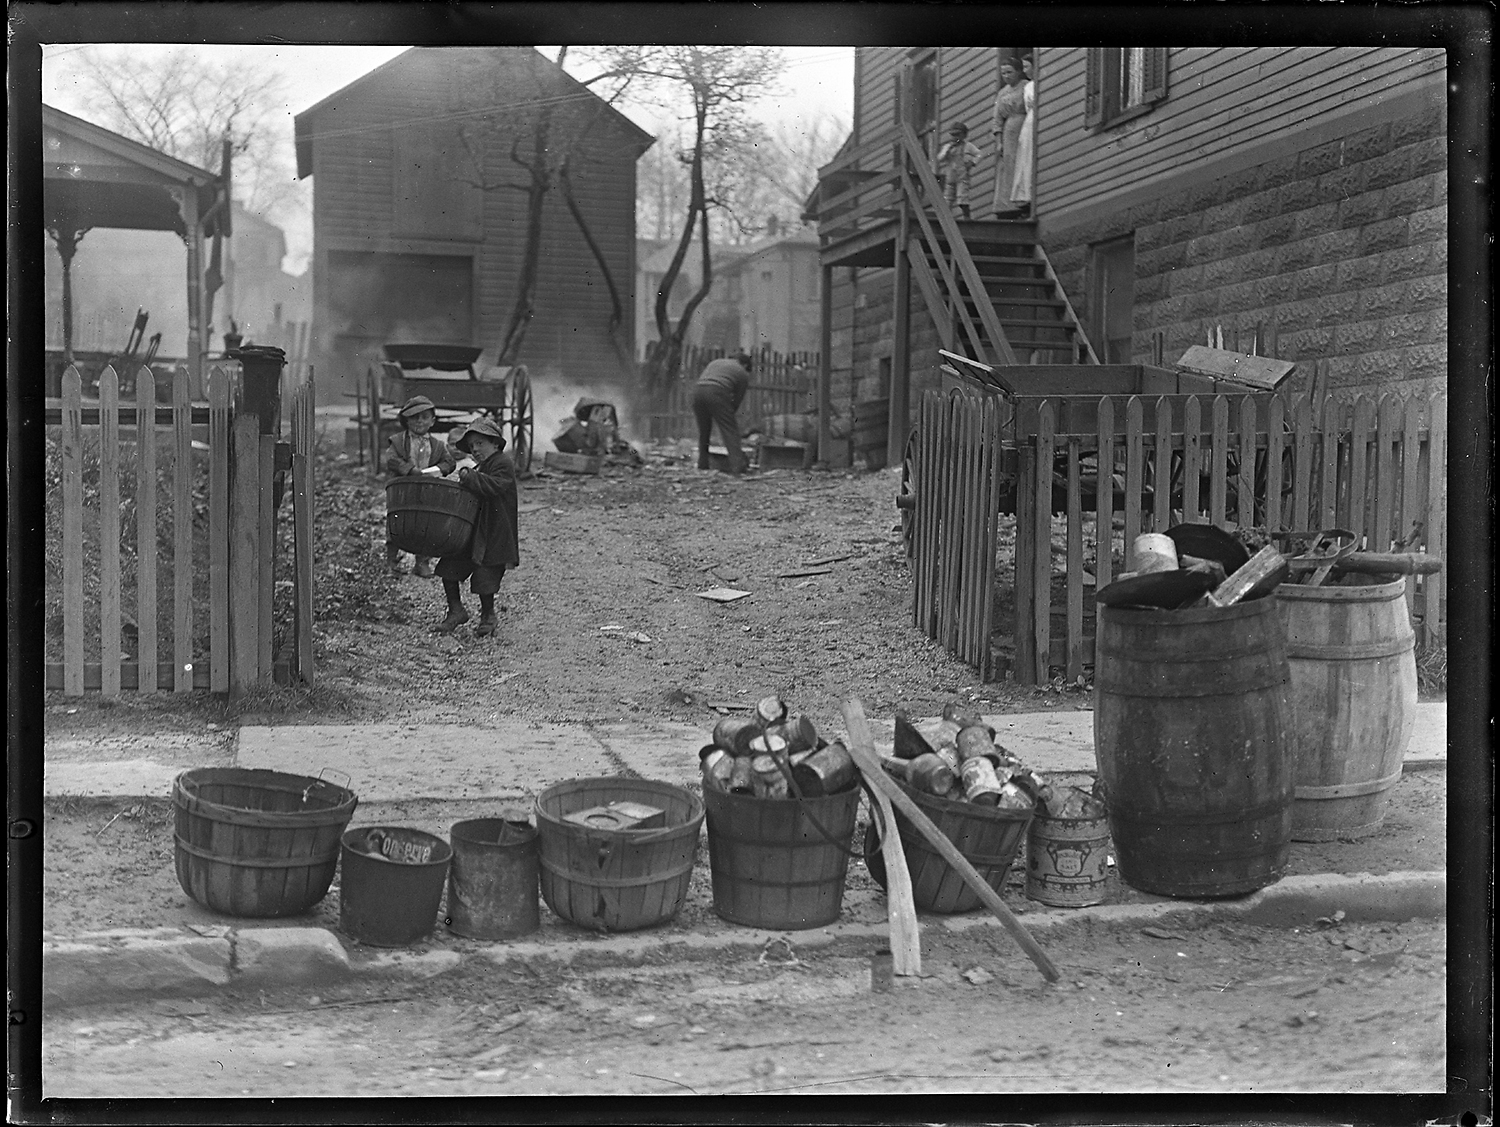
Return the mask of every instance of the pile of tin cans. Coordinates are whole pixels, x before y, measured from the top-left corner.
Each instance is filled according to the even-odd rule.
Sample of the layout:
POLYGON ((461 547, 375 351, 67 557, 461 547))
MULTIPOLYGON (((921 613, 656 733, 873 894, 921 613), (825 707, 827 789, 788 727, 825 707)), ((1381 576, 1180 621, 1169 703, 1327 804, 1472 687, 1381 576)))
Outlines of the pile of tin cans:
POLYGON ((843 743, 823 740, 806 714, 790 713, 781 697, 774 695, 762 698, 748 716, 726 716, 714 726, 712 742, 699 750, 704 789, 771 799, 820 797, 845 791, 857 782, 857 768, 843 743))
POLYGON ((940 720, 914 725, 903 712, 896 712, 894 754, 882 760, 886 771, 915 789, 935 796, 1008 810, 1034 810, 1046 781, 995 740, 995 732, 976 713, 957 704, 947 705, 940 720))

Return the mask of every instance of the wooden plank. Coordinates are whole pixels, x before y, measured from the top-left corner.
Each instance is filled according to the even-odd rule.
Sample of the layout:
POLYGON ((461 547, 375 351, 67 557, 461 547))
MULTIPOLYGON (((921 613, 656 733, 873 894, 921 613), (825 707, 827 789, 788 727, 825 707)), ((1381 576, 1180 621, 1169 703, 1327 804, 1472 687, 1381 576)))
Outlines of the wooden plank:
MULTIPOLYGON (((1067 489, 1066 622, 1067 646, 1066 677, 1071 684, 1082 674, 1083 594, 1082 574, 1084 569, 1082 534, 1083 519, 1079 462, 1081 455, 1080 442, 1076 438, 1068 440, 1066 451, 1067 473, 1067 489)), ((1170 488, 1158 486, 1158 496, 1169 495, 1170 488)), ((1159 483, 1170 478, 1159 478, 1159 483)))
POLYGON ((1175 364, 1178 369, 1200 375, 1233 381, 1263 390, 1275 390, 1296 367, 1295 363, 1199 345, 1192 345, 1175 364))
POLYGON ((917 506, 911 513, 910 569, 911 573, 911 620, 913 627, 921 629, 922 585, 924 560, 921 548, 927 498, 924 492, 923 462, 927 439, 927 398, 924 394, 916 404, 916 442, 911 455, 911 486, 917 506))
POLYGON ((1309 530, 1331 529, 1336 527, 1338 490, 1340 476, 1341 450, 1343 444, 1340 407, 1332 397, 1326 397, 1322 406, 1322 435, 1321 486, 1316 519, 1310 519, 1309 530))
POLYGON ((299 445, 301 452, 293 457, 293 480, 296 566, 295 579, 296 606, 297 670, 302 682, 307 685, 315 684, 313 648, 313 557, 314 500, 311 475, 313 438, 315 423, 315 395, 314 374, 310 369, 303 390, 302 427, 299 445))
POLYGON ((977 664, 978 657, 976 621, 981 571, 978 558, 981 527, 979 476, 982 450, 979 437, 979 400, 969 399, 962 405, 964 458, 961 569, 960 621, 958 652, 966 663, 977 664))
MULTIPOLYGON (((1421 538, 1420 493, 1419 471, 1420 465, 1420 434, 1423 397, 1414 394, 1405 401, 1401 445, 1401 485, 1400 504, 1401 524, 1396 528, 1405 550, 1415 550, 1421 538)), ((1415 617, 1417 610, 1416 595, 1417 583, 1414 577, 1407 582, 1405 594, 1409 620, 1415 617)))
POLYGON ((1350 434, 1350 458, 1349 489, 1345 522, 1338 526, 1352 530, 1359 538, 1360 549, 1368 548, 1372 528, 1369 516, 1370 463, 1372 432, 1375 419, 1375 407, 1369 396, 1361 395, 1355 402, 1350 434))
MULTIPOLYGON (((122 690, 141 690, 144 682, 164 684, 174 680, 175 667, 173 662, 158 662, 154 670, 144 668, 139 662, 121 661, 115 674, 122 690)), ((101 666, 97 661, 80 663, 80 691, 100 691, 103 681, 101 666)), ((44 688, 50 691, 62 690, 65 686, 65 665, 61 662, 46 662, 44 670, 44 688)), ((210 669, 200 664, 194 671, 194 688, 202 690, 210 688, 210 669)))
POLYGON ((118 420, 118 374, 108 365, 98 378, 101 409, 99 467, 99 499, 100 658, 103 675, 100 692, 107 697, 117 696, 120 690, 119 675, 121 626, 120 547, 121 522, 119 481, 121 465, 118 420))
POLYGON ((230 695, 237 698, 253 688, 256 679, 259 648, 257 634, 259 622, 258 546, 259 538, 259 444, 258 421, 254 415, 240 415, 233 420, 231 431, 232 486, 230 532, 230 621, 231 645, 230 695))
POLYGON ((994 400, 987 400, 982 406, 983 429, 986 454, 984 486, 985 504, 985 529, 983 567, 982 654, 981 681, 996 680, 993 658, 992 636, 994 627, 995 575, 997 564, 999 514, 1001 485, 1001 450, 1000 403, 994 400))
POLYGON ((1318 527, 1310 512, 1314 472, 1313 455, 1315 435, 1311 399, 1305 395, 1296 399, 1293 415, 1293 428, 1294 478, 1291 511, 1287 519, 1287 528, 1291 530, 1311 530, 1318 527))
POLYGON ((228 693, 230 665, 230 578, 229 555, 230 523, 230 430, 231 424, 229 376, 216 366, 209 374, 210 425, 209 438, 209 571, 208 581, 210 598, 210 666, 213 671, 212 692, 228 693))
POLYGON ((921 480, 923 498, 919 505, 919 558, 921 562, 920 605, 919 629, 928 637, 934 637, 935 582, 937 569, 936 536, 944 500, 942 486, 941 437, 942 403, 936 392, 928 392, 924 400, 923 443, 923 472, 921 480))
POLYGON ((262 434, 259 438, 259 453, 258 572, 257 681, 263 688, 272 685, 273 635, 273 601, 276 554, 275 547, 275 528, 276 514, 273 502, 274 469, 276 440, 274 435, 262 434))
MULTIPOLYGON (((138 631, 137 658, 141 672, 137 687, 141 693, 154 693, 158 690, 157 575, 157 484, 156 428, 154 424, 138 427, 136 488, 137 510, 136 542, 137 546, 136 616, 138 631)), ((144 418, 155 409, 155 378, 151 368, 142 366, 136 376, 136 394, 139 418, 144 418)))
POLYGON ((1156 402, 1156 419, 1152 519, 1151 524, 1153 532, 1164 533, 1172 524, 1171 481, 1171 459, 1173 447, 1172 414, 1170 403, 1164 396, 1156 402))
POLYGON ((1446 441, 1447 403, 1445 394, 1438 394, 1430 403, 1428 454, 1429 475, 1426 510, 1427 529, 1426 548, 1428 554, 1438 556, 1443 562, 1445 570, 1424 579, 1423 624, 1429 644, 1436 644, 1445 639, 1442 601, 1446 583, 1446 572, 1449 562, 1446 540, 1446 441))
POLYGON ((952 632, 954 628, 956 595, 961 558, 959 554, 961 506, 960 450, 958 436, 962 396, 949 396, 944 427, 945 488, 946 500, 941 538, 941 590, 939 607, 940 615, 938 642, 946 649, 951 649, 952 632))
POLYGON ((1198 396, 1189 396, 1184 404, 1183 489, 1183 521, 1196 523, 1203 517, 1200 504, 1201 462, 1201 405, 1198 396))
POLYGON ((1114 444, 1113 399, 1107 395, 1099 399, 1097 411, 1096 488, 1096 554, 1095 567, 1096 591, 1110 582, 1112 575, 1113 528, 1113 480, 1114 444))
POLYGON ((70 365, 63 375, 61 386, 63 404, 61 444, 62 466, 63 662, 64 666, 63 691, 66 696, 79 696, 84 690, 83 587, 83 525, 81 377, 75 366, 70 365))
POLYGON ((1127 401, 1126 412, 1125 446, 1126 450, 1123 555, 1126 570, 1132 570, 1134 544, 1141 531, 1141 496, 1144 480, 1144 458, 1142 424, 1142 403, 1139 396, 1132 396, 1127 401))
POLYGON ((191 403, 189 393, 189 372, 180 367, 174 376, 173 393, 174 421, 173 519, 174 537, 173 565, 174 669, 173 692, 190 692, 193 687, 193 665, 192 538, 193 518, 192 495, 193 467, 191 403))
POLYGON ((1285 447, 1284 422, 1284 402, 1280 396, 1275 396, 1269 405, 1266 428, 1267 444, 1266 527, 1277 532, 1284 528, 1286 517, 1283 500, 1283 459, 1285 447))
POLYGON ((1237 491, 1237 516, 1240 528, 1256 527, 1255 465, 1256 451, 1256 405, 1247 395, 1241 402, 1239 437, 1239 467, 1237 491))
POLYGON ((1050 679, 1050 587, 1052 554, 1051 541, 1052 488, 1054 460, 1054 404, 1049 400, 1042 404, 1038 417, 1035 527, 1036 547, 1034 561, 1034 627, 1037 683, 1046 684, 1050 679))
POLYGON ((1377 409, 1377 433, 1375 447, 1374 488, 1372 519, 1373 534, 1372 551, 1387 552, 1392 548, 1393 517, 1399 517, 1398 478, 1395 462, 1399 452, 1399 440, 1402 415, 1400 397, 1388 392, 1380 397, 1377 409))
POLYGON ((1212 423, 1210 465, 1210 495, 1209 518, 1211 523, 1222 528, 1229 527, 1226 522, 1227 486, 1228 402, 1226 397, 1221 394, 1215 396, 1212 402, 1212 423))
POLYGON ((1034 539, 1035 531, 1036 451, 1033 442, 1023 441, 1018 444, 1016 489, 1014 598, 1016 616, 1013 636, 1016 681, 1022 684, 1035 684, 1034 622, 1037 612, 1033 599, 1034 539))

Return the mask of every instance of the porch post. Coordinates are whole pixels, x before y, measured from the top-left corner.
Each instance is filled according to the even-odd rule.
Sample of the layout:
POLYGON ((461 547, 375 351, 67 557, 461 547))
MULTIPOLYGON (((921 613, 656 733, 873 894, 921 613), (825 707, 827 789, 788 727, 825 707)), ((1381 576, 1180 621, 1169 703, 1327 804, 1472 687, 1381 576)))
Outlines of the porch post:
POLYGON ((190 181, 182 184, 181 215, 184 223, 187 254, 186 276, 188 332, 186 346, 192 396, 196 398, 203 395, 202 353, 204 349, 202 333, 202 234, 199 218, 196 185, 190 181))
POLYGON ((831 342, 832 292, 833 268, 828 265, 821 265, 820 316, 820 366, 818 396, 818 462, 824 465, 829 463, 831 439, 831 342))
POLYGON ((908 203, 903 194, 900 206, 900 223, 895 255, 893 350, 888 417, 887 466, 897 466, 903 460, 910 416, 909 387, 910 364, 909 343, 910 321, 910 262, 908 252, 910 213, 908 203))

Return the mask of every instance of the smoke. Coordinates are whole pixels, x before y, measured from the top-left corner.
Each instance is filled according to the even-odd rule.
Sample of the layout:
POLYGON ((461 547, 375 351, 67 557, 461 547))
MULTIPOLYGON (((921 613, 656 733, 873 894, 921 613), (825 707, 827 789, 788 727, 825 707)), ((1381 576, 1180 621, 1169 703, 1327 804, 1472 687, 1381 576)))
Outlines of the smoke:
POLYGON ((575 406, 581 398, 600 399, 614 404, 620 424, 620 438, 637 446, 645 441, 646 427, 635 425, 639 417, 638 405, 632 401, 634 392, 622 382, 599 379, 588 381, 549 376, 532 376, 535 428, 535 446, 538 451, 553 450, 552 439, 572 421, 575 406))

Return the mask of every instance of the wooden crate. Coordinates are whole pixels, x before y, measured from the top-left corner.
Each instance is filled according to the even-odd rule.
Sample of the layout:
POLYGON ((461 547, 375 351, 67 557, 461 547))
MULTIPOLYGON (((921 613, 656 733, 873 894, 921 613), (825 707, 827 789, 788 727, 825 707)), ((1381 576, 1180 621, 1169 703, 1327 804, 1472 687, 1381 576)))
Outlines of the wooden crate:
POLYGON ((600 473, 603 461, 602 456, 570 454, 557 451, 546 451, 545 456, 545 467, 568 473, 595 474, 600 473))

